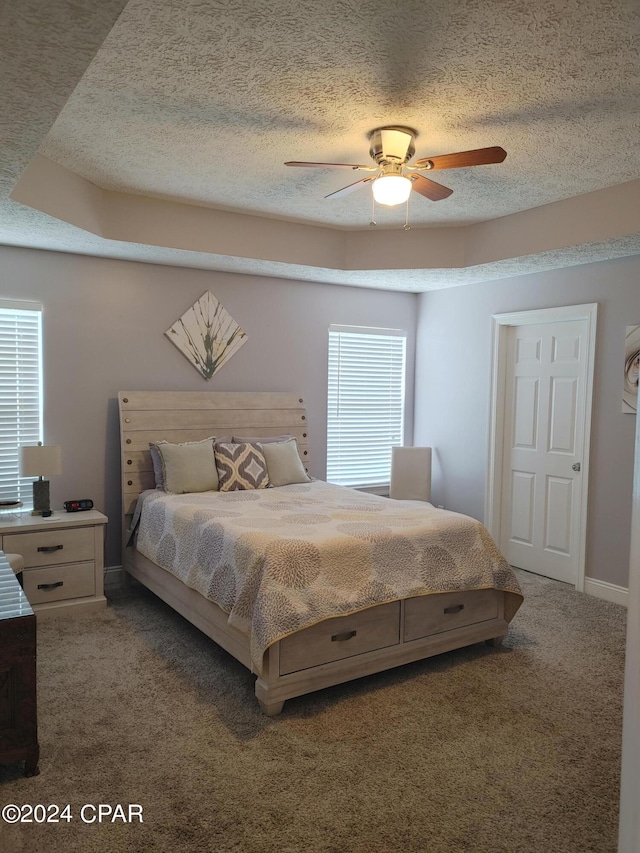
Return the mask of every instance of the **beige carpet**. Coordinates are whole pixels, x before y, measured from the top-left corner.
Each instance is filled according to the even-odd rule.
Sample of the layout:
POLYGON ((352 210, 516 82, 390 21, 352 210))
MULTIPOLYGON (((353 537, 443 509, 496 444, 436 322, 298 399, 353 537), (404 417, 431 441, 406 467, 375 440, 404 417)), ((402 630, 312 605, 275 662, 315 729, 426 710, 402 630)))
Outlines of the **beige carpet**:
POLYGON ((56 824, 13 826, 0 822, 0 851, 32 853, 174 853, 204 851, 244 853, 518 853, 613 853, 616 847, 625 613, 624 608, 573 592, 564 585, 521 573, 526 598, 502 650, 480 645, 287 702, 281 717, 264 718, 253 696, 253 678, 245 669, 145 590, 116 594, 104 614, 42 622, 39 628, 39 701, 41 776, 24 780, 19 765, 0 766, 0 804, 70 804, 73 820, 56 824), (144 823, 81 823, 82 805, 141 804, 144 823))

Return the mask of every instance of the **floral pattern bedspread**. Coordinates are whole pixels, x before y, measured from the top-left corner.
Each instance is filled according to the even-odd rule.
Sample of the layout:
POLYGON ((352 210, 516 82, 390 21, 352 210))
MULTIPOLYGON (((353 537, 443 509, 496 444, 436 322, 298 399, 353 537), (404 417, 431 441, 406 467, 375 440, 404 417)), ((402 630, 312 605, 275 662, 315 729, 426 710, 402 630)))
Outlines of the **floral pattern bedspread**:
POLYGON ((282 637, 328 618, 355 612, 373 605, 414 596, 463 589, 495 588, 507 592, 507 619, 511 619, 523 599, 514 573, 481 523, 474 519, 415 501, 397 501, 318 481, 263 490, 170 495, 158 491, 145 494, 141 509, 136 546, 142 554, 221 607, 229 616, 229 623, 249 635, 253 670, 260 674, 264 651, 282 637))

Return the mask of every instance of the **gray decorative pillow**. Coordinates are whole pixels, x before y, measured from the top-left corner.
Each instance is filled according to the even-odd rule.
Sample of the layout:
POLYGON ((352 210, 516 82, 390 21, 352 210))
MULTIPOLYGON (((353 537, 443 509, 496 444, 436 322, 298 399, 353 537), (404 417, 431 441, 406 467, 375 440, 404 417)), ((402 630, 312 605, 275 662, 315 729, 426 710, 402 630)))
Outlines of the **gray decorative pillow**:
POLYGON ((156 489, 164 489, 164 482, 162 466, 162 458, 155 443, 149 443, 149 449, 153 467, 156 489))
POLYGON ((162 461, 162 473, 165 492, 179 494, 193 492, 213 491, 218 489, 218 479, 213 447, 214 437, 210 437, 202 441, 173 444, 165 441, 157 442, 156 447, 162 461))
POLYGON ((274 443, 269 443, 263 446, 263 451, 267 466, 270 484, 274 486, 280 486, 301 483, 305 483, 310 481, 299 455, 296 438, 291 439, 274 443))
POLYGON ((258 443, 243 442, 238 444, 228 443, 215 443, 215 458, 218 474, 220 492, 238 490, 249 490, 262 489, 269 486, 269 478, 262 445, 258 443))
MULTIPOLYGON (((263 444, 285 441, 295 437, 289 433, 284 435, 265 437, 246 437, 232 436, 232 443, 251 443, 253 444, 258 443, 263 444)), ((225 439, 219 439, 220 443, 225 439)))

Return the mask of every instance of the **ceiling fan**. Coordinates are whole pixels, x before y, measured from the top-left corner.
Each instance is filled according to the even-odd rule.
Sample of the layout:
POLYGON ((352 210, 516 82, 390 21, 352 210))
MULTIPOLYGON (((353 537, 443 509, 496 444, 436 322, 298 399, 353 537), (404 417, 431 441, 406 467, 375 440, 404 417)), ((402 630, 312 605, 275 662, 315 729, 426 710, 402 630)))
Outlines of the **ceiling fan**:
POLYGON ((407 201, 412 189, 434 202, 451 196, 453 190, 426 177, 423 173, 428 171, 500 163, 506 158, 506 150, 497 146, 417 159, 413 165, 407 164, 415 152, 414 140, 417 135, 416 131, 404 126, 386 126, 372 130, 369 135, 370 143, 369 153, 375 165, 289 161, 284 165, 302 167, 341 168, 365 171, 373 174, 329 194, 325 198, 338 198, 370 183, 375 201, 384 205, 393 206, 407 201))

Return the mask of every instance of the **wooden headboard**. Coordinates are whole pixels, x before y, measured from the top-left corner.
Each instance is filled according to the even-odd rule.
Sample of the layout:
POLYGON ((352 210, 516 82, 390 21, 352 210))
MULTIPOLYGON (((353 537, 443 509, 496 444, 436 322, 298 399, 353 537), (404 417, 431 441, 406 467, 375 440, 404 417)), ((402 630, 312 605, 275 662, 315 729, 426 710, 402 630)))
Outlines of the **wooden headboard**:
POLYGON ((201 440, 210 436, 269 436, 289 433, 296 437, 300 455, 306 470, 309 468, 307 418, 303 399, 299 395, 288 393, 264 392, 122 391, 118 393, 121 441, 123 536, 126 536, 139 494, 146 489, 155 487, 153 468, 149 451, 149 443, 164 440, 176 443, 201 440))

